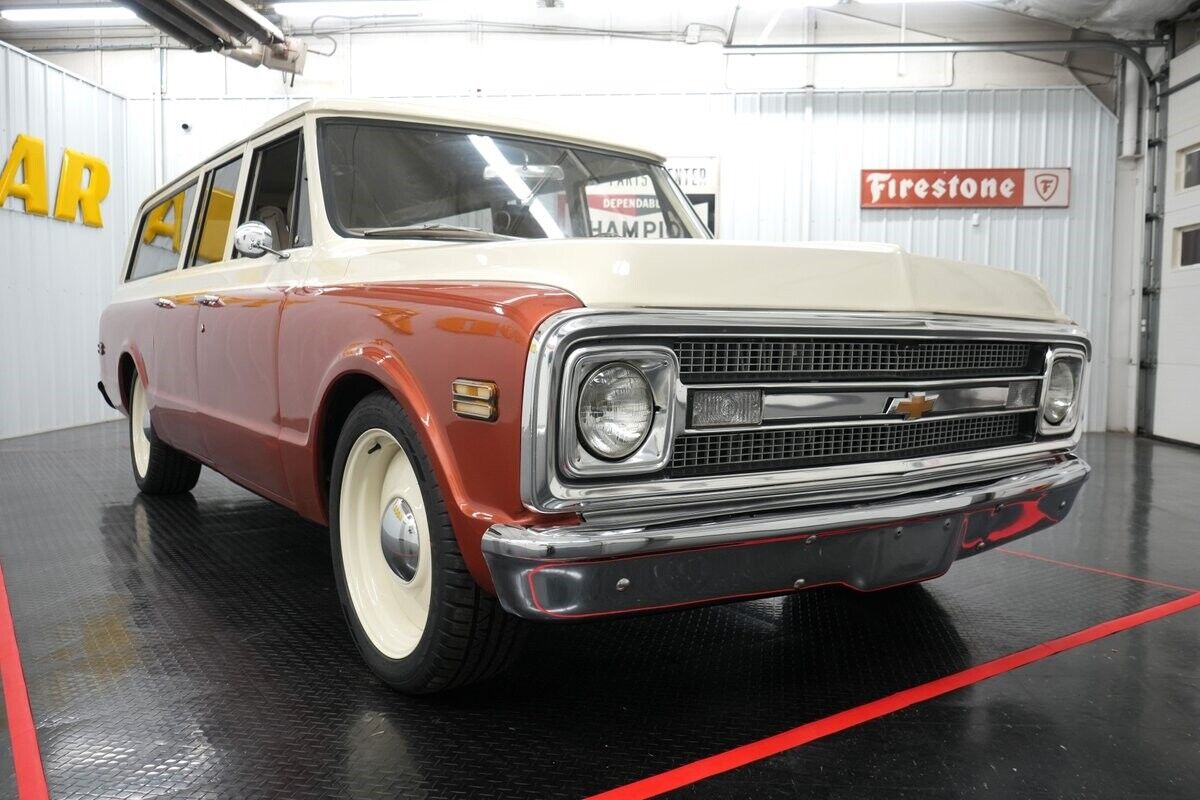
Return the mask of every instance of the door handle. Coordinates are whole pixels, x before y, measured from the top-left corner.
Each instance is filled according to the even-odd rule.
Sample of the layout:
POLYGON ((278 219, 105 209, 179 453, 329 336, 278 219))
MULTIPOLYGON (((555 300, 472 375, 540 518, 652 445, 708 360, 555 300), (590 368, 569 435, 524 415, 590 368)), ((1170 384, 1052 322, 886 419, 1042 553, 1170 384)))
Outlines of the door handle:
POLYGON ((175 302, 168 298, 162 297, 158 297, 154 302, 157 307, 165 309, 172 309, 176 307, 175 302))
POLYGON ((210 294, 205 295, 201 295, 196 298, 196 302, 201 305, 209 307, 219 307, 225 305, 219 296, 210 294))

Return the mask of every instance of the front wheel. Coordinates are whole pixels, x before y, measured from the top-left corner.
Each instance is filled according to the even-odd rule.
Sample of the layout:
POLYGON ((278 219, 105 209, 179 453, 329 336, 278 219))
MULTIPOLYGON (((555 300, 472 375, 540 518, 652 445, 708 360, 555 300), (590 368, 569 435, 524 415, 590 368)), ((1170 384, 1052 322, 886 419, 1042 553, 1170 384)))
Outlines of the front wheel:
POLYGON ((495 599, 481 591, 468 572, 456 541, 433 470, 402 407, 389 393, 381 391, 364 398, 350 414, 337 440, 330 492, 331 549, 340 601, 357 647, 372 670, 392 687, 410 693, 431 693, 478 681, 500 670, 515 654, 522 627, 519 620, 504 613, 495 599))
POLYGON ((180 451, 173 448, 159 439, 153 427, 145 388, 140 376, 135 371, 130 380, 129 393, 130 402, 129 433, 132 469, 139 490, 145 494, 166 495, 188 492, 197 484, 201 470, 201 464, 180 451))

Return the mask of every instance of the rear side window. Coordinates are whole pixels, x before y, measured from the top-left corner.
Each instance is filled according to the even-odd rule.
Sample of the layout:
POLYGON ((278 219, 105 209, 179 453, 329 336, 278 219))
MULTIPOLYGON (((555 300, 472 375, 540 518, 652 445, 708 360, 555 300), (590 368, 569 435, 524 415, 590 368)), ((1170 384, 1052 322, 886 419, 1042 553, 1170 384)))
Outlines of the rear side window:
POLYGON ((196 181, 193 182, 148 210, 142 218, 134 244, 134 252, 127 280, 136 280, 172 270, 178 266, 183 233, 191 214, 196 192, 196 181))
POLYGON ((225 248, 235 211, 235 194, 242 161, 239 157, 212 172, 206 185, 202 218, 195 250, 189 266, 204 265, 225 260, 225 248))

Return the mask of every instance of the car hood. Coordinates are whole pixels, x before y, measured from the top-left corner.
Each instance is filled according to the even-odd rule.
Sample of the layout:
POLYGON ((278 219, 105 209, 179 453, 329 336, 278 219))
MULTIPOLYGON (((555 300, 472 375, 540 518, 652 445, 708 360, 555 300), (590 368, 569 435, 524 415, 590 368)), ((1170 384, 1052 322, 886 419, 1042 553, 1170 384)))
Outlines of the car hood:
POLYGON ((947 314, 1068 321, 1036 278, 1014 271, 916 255, 892 245, 848 243, 774 244, 687 240, 574 239, 570 240, 529 240, 479 243, 375 242, 360 246, 348 260, 346 280, 353 282, 411 281, 474 281, 524 283, 553 286, 574 294, 585 306, 603 308, 773 309, 947 314))

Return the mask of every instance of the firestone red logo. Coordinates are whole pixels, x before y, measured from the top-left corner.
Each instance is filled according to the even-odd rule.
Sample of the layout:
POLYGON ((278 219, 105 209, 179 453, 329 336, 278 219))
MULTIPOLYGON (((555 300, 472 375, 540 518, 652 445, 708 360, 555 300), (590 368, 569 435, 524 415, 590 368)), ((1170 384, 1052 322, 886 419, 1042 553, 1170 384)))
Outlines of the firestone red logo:
POLYGON ((952 169, 934 170, 912 169, 864 169, 861 173, 861 208, 973 208, 1006 207, 1061 208, 1069 206, 1070 190, 1070 168, 1013 169, 952 169))

